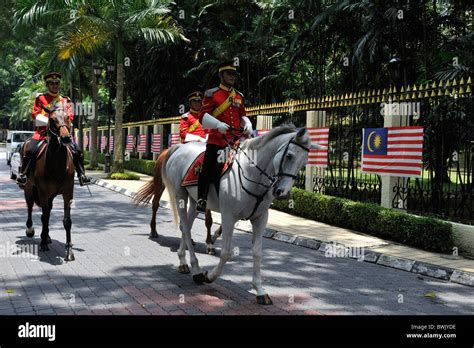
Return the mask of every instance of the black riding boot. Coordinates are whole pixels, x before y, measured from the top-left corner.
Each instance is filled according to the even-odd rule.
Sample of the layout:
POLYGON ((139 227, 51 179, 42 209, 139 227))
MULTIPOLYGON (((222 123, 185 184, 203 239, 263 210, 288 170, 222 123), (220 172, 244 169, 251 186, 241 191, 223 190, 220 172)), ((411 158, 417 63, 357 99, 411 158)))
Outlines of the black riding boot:
POLYGON ((90 183, 90 179, 85 175, 84 162, 83 163, 84 158, 82 153, 83 152, 76 148, 74 152, 73 159, 76 170, 77 173, 80 186, 83 186, 90 183))
POLYGON ((24 156, 22 160, 22 164, 20 172, 17 178, 17 183, 20 188, 24 189, 26 185, 30 170, 31 162, 32 162, 30 157, 28 156, 24 156))

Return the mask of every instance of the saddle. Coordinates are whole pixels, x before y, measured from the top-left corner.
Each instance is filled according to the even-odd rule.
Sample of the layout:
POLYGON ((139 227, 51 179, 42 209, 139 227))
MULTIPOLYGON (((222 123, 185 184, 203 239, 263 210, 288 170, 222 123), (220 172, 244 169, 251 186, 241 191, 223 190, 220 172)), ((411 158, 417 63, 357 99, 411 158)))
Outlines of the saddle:
MULTIPOLYGON (((190 166, 186 172, 186 174, 182 180, 181 185, 182 187, 193 186, 198 184, 198 180, 199 174, 202 170, 203 163, 204 159, 205 151, 202 151, 196 158, 190 166)), ((226 152, 226 161, 222 164, 218 165, 218 173, 219 171, 218 180, 231 168, 235 155, 237 151, 237 147, 240 141, 238 140, 230 147, 223 148, 226 152)))

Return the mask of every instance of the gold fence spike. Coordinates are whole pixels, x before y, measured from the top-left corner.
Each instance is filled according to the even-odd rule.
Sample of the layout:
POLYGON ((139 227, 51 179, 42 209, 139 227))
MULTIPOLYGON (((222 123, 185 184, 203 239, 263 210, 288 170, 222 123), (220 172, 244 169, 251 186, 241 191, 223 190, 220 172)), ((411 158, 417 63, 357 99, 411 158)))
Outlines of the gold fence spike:
POLYGON ((466 89, 466 93, 469 94, 472 92, 471 89, 470 85, 468 85, 466 89))
POLYGON ((427 90, 430 88, 429 85, 429 84, 430 83, 426 82, 424 89, 427 90))
POLYGON ((469 75, 467 82, 467 84, 471 84, 472 83, 471 78, 469 75))
POLYGON ((417 91, 417 89, 416 84, 414 84, 412 89, 413 91, 417 91))
POLYGON ((427 90, 426 89, 424 96, 424 98, 429 98, 429 94, 427 90))
POLYGON ((412 99, 416 99, 416 94, 417 93, 413 92, 411 98, 412 99))
POLYGON ((456 89, 454 88, 452 88, 451 94, 454 95, 456 94, 456 89))
POLYGON ((407 92, 410 92, 411 91, 411 87, 409 84, 406 89, 407 92))
POLYGON ((461 79, 459 83, 461 85, 465 84, 464 83, 464 80, 462 76, 461 79))
POLYGON ((438 88, 442 88, 443 86, 444 81, 442 80, 440 80, 438 86, 438 88))
POLYGON ((447 88, 451 86, 450 80, 447 80, 445 86, 445 88, 447 88))
MULTIPOLYGON (((405 91, 404 86, 402 86, 400 92, 403 94, 405 91)), ((409 88, 410 88, 408 85, 407 90, 407 92, 409 88)))
POLYGON ((459 90, 459 94, 462 95, 464 94, 464 89, 462 85, 459 90))
POLYGON ((452 85, 453 87, 457 85, 456 79, 454 79, 452 85))
POLYGON ((431 86, 431 88, 436 88, 436 83, 434 80, 431 86))
POLYGON ((443 96, 443 92, 442 89, 438 89, 438 94, 437 95, 438 97, 443 96))
POLYGON ((423 94, 420 90, 418 93, 418 99, 422 99, 423 98, 423 94))
POLYGON ((431 97, 436 97, 436 95, 435 90, 432 90, 431 97))

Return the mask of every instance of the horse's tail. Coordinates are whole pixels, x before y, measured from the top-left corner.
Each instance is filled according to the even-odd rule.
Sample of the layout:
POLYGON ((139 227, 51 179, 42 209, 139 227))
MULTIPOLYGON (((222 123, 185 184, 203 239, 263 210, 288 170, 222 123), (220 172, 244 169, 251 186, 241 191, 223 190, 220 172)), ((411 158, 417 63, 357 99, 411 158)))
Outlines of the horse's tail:
MULTIPOLYGON (((177 229, 178 229, 179 221, 179 217, 177 212, 176 203, 176 197, 173 186, 171 185, 170 184, 165 170, 165 166, 164 164, 161 169, 161 176, 165 185, 168 189, 168 193, 170 201, 171 208, 173 212, 173 216, 174 218, 173 220, 177 229)), ((164 161, 165 165, 166 162, 169 158, 176 150, 180 146, 173 146, 168 152, 164 161)))
MULTIPOLYGON (((154 194, 162 196, 161 195, 165 187, 163 183, 162 176, 162 168, 167 156, 169 149, 165 149, 159 156, 155 162, 154 175, 153 179, 146 183, 134 196, 131 202, 137 207, 141 204, 145 204, 149 203, 154 194)), ((158 201, 162 197, 157 197, 158 201)))

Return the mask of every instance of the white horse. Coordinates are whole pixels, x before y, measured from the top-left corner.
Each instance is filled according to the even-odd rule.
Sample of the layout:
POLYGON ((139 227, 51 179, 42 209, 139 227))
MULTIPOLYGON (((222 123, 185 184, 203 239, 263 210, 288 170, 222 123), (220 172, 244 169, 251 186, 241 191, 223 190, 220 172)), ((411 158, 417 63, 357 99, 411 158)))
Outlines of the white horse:
POLYGON ((288 195, 298 172, 307 162, 309 149, 324 149, 326 147, 311 143, 306 127, 297 130, 292 124, 278 127, 259 137, 242 141, 238 149, 231 167, 221 178, 219 184, 219 196, 212 182, 209 190, 207 209, 221 213, 223 245, 219 262, 210 272, 204 271, 200 268, 191 239, 191 229, 196 216, 197 186, 182 187, 181 182, 191 164, 205 148, 205 144, 197 143, 188 143, 175 146, 157 161, 154 180, 138 192, 134 199, 136 203, 149 201, 154 192, 163 192, 165 186, 168 189, 175 220, 179 225, 182 235, 178 252, 180 273, 189 273, 189 268, 186 262, 186 248, 189 250, 193 280, 198 283, 211 283, 222 274, 224 265, 231 257, 232 237, 235 223, 241 219, 249 219, 252 225, 253 261, 253 286, 256 291, 258 304, 273 304, 262 285, 261 270, 262 248, 262 236, 268 220, 268 211, 273 199, 285 199, 288 195))

